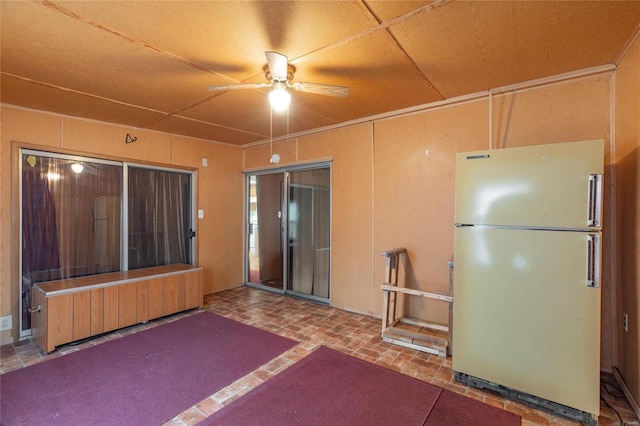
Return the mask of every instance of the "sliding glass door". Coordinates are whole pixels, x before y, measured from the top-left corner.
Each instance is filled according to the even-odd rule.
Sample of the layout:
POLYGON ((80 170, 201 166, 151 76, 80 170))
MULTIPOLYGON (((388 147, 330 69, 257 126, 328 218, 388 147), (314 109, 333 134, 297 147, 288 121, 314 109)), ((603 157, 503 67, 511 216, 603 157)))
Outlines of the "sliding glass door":
POLYGON ((247 175, 247 281, 250 285, 296 295, 328 303, 330 294, 330 169, 327 164, 311 168, 282 169, 276 172, 247 175))
POLYGON ((298 171, 289 173, 288 222, 288 269, 287 290, 300 294, 329 299, 330 223, 330 175, 328 167, 322 169, 298 171))
POLYGON ((282 289, 283 281, 283 254, 282 247, 283 213, 282 209, 284 173, 266 174, 249 176, 248 181, 249 206, 248 211, 248 281, 252 283, 270 287, 276 289, 282 289))

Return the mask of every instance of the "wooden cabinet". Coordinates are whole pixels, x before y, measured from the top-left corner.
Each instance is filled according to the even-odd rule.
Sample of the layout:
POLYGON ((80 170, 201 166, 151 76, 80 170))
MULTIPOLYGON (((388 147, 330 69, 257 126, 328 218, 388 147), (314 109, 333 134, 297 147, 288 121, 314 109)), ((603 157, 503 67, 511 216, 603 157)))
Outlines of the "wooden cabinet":
POLYGON ((203 306, 202 268, 179 264, 129 271, 39 283, 35 285, 33 295, 34 305, 40 307, 32 316, 33 325, 32 329, 35 339, 44 351, 50 352, 60 345, 186 310, 203 306))

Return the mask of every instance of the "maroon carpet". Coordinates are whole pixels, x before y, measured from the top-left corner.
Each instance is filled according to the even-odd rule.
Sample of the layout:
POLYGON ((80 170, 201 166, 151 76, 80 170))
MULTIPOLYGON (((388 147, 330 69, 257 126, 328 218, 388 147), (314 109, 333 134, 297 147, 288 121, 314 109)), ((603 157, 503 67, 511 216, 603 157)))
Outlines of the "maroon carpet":
POLYGON ((464 425, 519 426, 521 421, 519 416, 404 375, 321 346, 308 356, 208 418, 200 425, 418 425, 464 425))
POLYGON ((158 425, 182 412, 252 371, 294 346, 296 342, 208 312, 203 312, 194 315, 15 371, 0 376, 0 424, 8 425, 158 425))

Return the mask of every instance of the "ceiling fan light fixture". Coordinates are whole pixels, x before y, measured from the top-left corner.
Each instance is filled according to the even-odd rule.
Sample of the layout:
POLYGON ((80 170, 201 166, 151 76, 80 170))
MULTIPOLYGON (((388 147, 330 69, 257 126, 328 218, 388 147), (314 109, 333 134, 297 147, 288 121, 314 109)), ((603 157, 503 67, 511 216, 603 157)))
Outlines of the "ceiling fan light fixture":
POLYGON ((291 96, 287 90, 285 85, 281 84, 276 84, 273 90, 269 94, 269 100, 271 107, 275 110, 279 112, 285 111, 288 107, 290 103, 291 96))
POLYGON ((287 110, 290 104, 291 96, 287 88, 302 92, 324 95, 341 98, 346 97, 349 93, 348 87, 306 82, 300 82, 292 83, 296 69, 295 65, 288 63, 288 57, 275 51, 266 51, 265 55, 268 63, 263 66, 263 72, 268 83, 245 83, 214 85, 208 87, 208 91, 226 91, 238 89, 261 89, 267 87, 273 88, 269 94, 269 100, 271 107, 271 111, 283 112, 287 110))

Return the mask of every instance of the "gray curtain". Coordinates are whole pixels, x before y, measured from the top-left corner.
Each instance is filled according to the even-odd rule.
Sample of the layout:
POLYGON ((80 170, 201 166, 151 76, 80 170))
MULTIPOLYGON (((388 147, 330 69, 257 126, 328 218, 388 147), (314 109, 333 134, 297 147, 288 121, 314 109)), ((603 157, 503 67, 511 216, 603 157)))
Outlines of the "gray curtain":
POLYGON ((133 269, 177 263, 191 263, 190 239, 191 235, 191 174, 160 170, 130 167, 128 174, 128 227, 129 251, 128 255, 129 269, 133 269))

